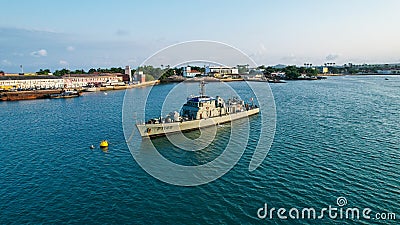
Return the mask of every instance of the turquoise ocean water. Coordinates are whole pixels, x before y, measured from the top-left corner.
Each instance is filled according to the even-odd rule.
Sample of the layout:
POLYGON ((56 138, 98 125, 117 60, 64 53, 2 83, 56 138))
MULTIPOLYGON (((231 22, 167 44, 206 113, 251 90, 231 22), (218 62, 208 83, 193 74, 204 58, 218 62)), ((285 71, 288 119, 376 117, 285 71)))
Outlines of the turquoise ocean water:
MULTIPOLYGON (((353 224, 396 223, 400 218, 400 182, 399 178, 400 160, 400 76, 388 76, 389 80, 382 76, 345 76, 316 81, 296 81, 283 84, 271 84, 277 110, 277 123, 275 139, 267 157, 256 171, 249 172, 248 167, 258 137, 251 135, 246 150, 237 165, 220 179, 204 185, 193 187, 181 187, 164 183, 147 174, 134 160, 125 142, 122 126, 122 105, 125 92, 88 93, 79 98, 8 102, 0 102, 0 169, 0 224, 38 223, 157 224, 259 224, 297 224, 353 224), (288 209, 310 207, 318 209, 331 205, 337 206, 337 197, 346 197, 347 207, 372 208, 371 216, 378 212, 396 212, 397 221, 357 220, 341 219, 303 220, 257 219, 257 210, 266 203, 271 207, 288 209), (102 138, 110 141, 110 149, 105 153, 98 148, 89 150, 91 144, 97 145, 102 138)), ((229 138, 230 125, 218 129, 217 139, 208 149, 195 154, 184 152, 169 144, 166 138, 155 139, 154 143, 164 157, 184 165, 202 164, 215 158, 221 153, 229 138)), ((171 89, 175 84, 155 86, 152 93, 154 100, 147 103, 149 116, 156 116, 159 109, 157 94, 171 89)), ((253 97, 243 87, 243 82, 229 84, 245 97, 253 97)), ((253 130, 260 129, 260 116, 249 118, 253 130)), ((195 95, 198 87, 188 83, 187 92, 182 94, 183 101, 192 89, 195 95)), ((211 84, 207 87, 211 93, 217 91, 220 84, 211 84)), ((147 89, 133 89, 138 95, 147 89)), ((186 135, 195 137, 199 133, 193 132, 186 135)))

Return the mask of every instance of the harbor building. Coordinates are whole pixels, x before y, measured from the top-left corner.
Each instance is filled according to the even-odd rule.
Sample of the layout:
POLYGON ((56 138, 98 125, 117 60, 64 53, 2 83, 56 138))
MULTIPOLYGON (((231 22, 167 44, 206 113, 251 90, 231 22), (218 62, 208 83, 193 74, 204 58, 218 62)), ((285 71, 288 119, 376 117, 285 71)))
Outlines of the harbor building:
POLYGON ((145 73, 144 75, 143 71, 136 71, 134 74, 134 80, 139 83, 142 83, 146 82, 145 73))
POLYGON ((272 74, 271 72, 271 77, 281 79, 285 79, 286 77, 286 73, 284 72, 273 72, 272 74))
POLYGON ((182 69, 183 77, 192 78, 196 76, 197 75, 201 75, 201 72, 200 72, 196 70, 191 69, 191 67, 189 66, 184 66, 186 67, 182 67, 182 69))
POLYGON ((398 69, 388 69, 386 70, 377 70, 377 73, 380 74, 386 75, 395 74, 400 74, 400 70, 398 69))
POLYGON ((139 83, 145 83, 146 82, 146 78, 145 74, 142 73, 139 77, 139 83))
POLYGON ((227 77, 240 77, 238 68, 232 67, 214 66, 206 66, 205 69, 205 74, 209 76, 212 76, 220 78, 227 77))
POLYGON ((57 89, 64 88, 65 86, 64 79, 59 78, 54 76, 2 76, 0 80, 0 90, 16 90, 20 89, 24 90, 31 89, 57 89))
POLYGON ((70 88, 80 88, 84 86, 92 85, 111 84, 109 85, 116 84, 122 84, 123 82, 123 78, 117 74, 110 74, 106 73, 108 74, 71 74, 65 75, 62 77, 65 83, 65 87, 70 88))
MULTIPOLYGON (((132 79, 132 73, 131 68, 128 64, 126 67, 125 65, 125 75, 129 76, 128 77, 128 81, 130 84, 133 80, 132 79)), ((125 77, 124 80, 125 82, 125 77)))

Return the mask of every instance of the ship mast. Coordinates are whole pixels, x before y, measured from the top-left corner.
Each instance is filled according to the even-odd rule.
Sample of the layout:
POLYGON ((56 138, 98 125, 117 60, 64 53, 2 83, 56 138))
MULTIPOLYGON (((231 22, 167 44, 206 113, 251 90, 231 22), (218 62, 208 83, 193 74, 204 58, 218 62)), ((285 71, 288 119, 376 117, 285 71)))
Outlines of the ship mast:
POLYGON ((205 96, 205 83, 206 82, 202 81, 200 83, 200 95, 201 97, 205 96))

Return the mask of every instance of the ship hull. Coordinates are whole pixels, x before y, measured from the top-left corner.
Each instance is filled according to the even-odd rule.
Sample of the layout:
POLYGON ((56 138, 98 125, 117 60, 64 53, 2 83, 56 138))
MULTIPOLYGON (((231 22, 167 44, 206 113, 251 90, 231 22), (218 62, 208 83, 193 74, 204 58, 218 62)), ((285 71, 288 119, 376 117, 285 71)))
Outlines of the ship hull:
POLYGON ((100 91, 100 87, 90 87, 83 90, 86 92, 95 92, 100 91))
POLYGON ((35 91, 22 91, 8 92, 0 93, 0 100, 3 101, 9 101, 28 100, 39 99, 50 98, 50 95, 53 94, 59 94, 63 91, 59 90, 37 90, 35 91))
POLYGON ((206 127, 227 123, 232 121, 254 115, 259 113, 259 108, 256 108, 233 114, 216 117, 209 118, 205 119, 195 120, 180 122, 167 123, 159 124, 138 124, 136 125, 138 129, 141 136, 144 137, 151 137, 149 138, 160 136, 164 136, 167 134, 171 133, 184 132, 193 130, 197 130, 201 128, 206 127))

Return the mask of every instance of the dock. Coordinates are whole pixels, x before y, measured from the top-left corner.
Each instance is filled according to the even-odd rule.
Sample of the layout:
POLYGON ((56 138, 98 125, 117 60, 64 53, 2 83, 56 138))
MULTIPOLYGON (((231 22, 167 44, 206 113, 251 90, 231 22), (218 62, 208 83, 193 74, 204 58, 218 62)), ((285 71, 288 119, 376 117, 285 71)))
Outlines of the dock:
POLYGON ((43 90, 23 91, 18 91, 4 92, 0 93, 0 100, 3 101, 9 101, 26 100, 41 99, 50 98, 50 95, 55 94, 59 94, 63 91, 60 89, 54 89, 52 90, 43 90))

